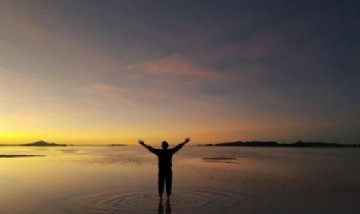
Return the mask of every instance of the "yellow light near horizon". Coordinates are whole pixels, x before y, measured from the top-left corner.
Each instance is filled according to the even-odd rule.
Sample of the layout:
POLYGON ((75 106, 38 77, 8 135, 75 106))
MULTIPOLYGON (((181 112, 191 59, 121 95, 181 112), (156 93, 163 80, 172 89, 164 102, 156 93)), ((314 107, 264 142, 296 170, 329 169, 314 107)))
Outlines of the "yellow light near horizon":
POLYGON ((2 132, 0 135, 0 144, 12 144, 23 143, 25 140, 30 138, 31 134, 29 133, 6 133, 2 132))
POLYGON ((214 143, 226 141, 243 140, 252 140, 257 139, 256 132, 263 132, 268 127, 255 124, 248 124, 244 125, 235 123, 219 121, 205 125, 197 121, 189 121, 185 124, 179 123, 173 124, 170 122, 161 126, 158 124, 151 126, 151 123, 138 125, 130 124, 119 124, 115 123, 109 124, 103 121, 100 123, 89 123, 70 121, 67 124, 65 120, 60 123, 51 121, 51 123, 45 122, 34 126, 18 127, 13 123, 11 126, 3 125, 0 126, 0 144, 12 144, 27 143, 41 140, 63 144, 104 144, 124 144, 133 145, 137 144, 139 139, 143 139, 146 142, 152 145, 158 145, 161 141, 166 140, 172 145, 182 142, 187 136, 192 138, 191 144, 208 143, 214 143))

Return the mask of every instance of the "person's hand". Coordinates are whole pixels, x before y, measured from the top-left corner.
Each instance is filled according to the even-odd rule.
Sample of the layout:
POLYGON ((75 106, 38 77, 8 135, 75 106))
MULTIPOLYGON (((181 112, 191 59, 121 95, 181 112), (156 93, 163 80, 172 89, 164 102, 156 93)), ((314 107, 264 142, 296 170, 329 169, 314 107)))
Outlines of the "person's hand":
POLYGON ((145 146, 145 145, 144 141, 140 139, 139 141, 138 141, 140 145, 145 146))
POLYGON ((185 144, 187 143, 192 139, 189 137, 187 137, 184 142, 185 144))

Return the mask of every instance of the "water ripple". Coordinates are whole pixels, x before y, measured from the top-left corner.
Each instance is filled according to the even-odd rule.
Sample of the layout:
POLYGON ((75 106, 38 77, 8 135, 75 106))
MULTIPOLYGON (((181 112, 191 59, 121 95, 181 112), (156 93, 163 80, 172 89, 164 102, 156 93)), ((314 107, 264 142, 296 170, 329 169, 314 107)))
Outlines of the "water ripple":
MULTIPOLYGON (((142 213, 152 212, 158 209, 159 201, 159 197, 153 192, 141 192, 119 193, 113 192, 115 193, 92 194, 70 199, 66 204, 66 209, 70 209, 68 213, 73 213, 74 211, 84 213, 101 213, 106 214, 124 212, 144 212, 142 213)), ((220 210, 224 208, 230 207, 236 203, 235 197, 225 194, 214 192, 201 190, 191 191, 187 191, 175 190, 176 194, 173 195, 170 201, 172 208, 178 211, 181 210, 198 210, 209 211, 220 210)))

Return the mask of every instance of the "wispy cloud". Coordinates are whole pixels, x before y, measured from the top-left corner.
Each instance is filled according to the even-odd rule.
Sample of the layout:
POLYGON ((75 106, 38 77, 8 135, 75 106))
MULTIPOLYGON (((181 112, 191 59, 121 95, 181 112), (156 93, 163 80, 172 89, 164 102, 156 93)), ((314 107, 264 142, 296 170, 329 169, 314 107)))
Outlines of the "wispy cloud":
POLYGON ((130 99, 127 99, 126 94, 127 90, 118 86, 113 85, 105 83, 95 83, 93 84, 85 85, 85 86, 75 89, 75 91, 79 92, 83 95, 85 95, 92 96, 87 98, 83 96, 82 95, 83 99, 90 100, 93 102, 98 103, 98 105, 102 106, 108 104, 115 104, 130 105, 131 102, 130 99))
POLYGON ((113 85, 105 84, 92 84, 94 85, 89 85, 79 89, 81 91, 87 93, 95 94, 112 95, 117 95, 121 94, 125 91, 127 91, 123 88, 121 88, 113 85))
POLYGON ((0 100, 3 106, 9 105, 13 103, 18 104, 22 104, 22 103, 33 99, 37 97, 46 96, 50 94, 55 86, 39 80, 28 75, 24 74, 20 74, 4 68, 0 67, 0 100))
POLYGON ((155 75, 172 75, 180 77, 182 76, 189 77, 198 78, 202 78, 206 80, 211 80, 224 78, 225 76, 220 73, 206 69, 198 65, 193 61, 187 58, 177 54, 175 54, 166 57, 151 61, 146 62, 136 65, 129 67, 131 69, 140 69, 148 73, 155 75))

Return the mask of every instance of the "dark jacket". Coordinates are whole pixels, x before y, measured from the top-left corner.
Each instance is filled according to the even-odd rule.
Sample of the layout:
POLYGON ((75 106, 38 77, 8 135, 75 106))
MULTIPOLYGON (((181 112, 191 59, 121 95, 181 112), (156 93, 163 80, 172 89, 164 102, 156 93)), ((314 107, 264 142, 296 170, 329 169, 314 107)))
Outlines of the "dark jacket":
POLYGON ((159 170, 166 170, 171 169, 172 165, 172 158, 173 154, 180 150, 184 145, 185 144, 180 144, 175 147, 171 149, 156 149, 150 146, 145 146, 148 150, 158 156, 158 166, 159 170))

